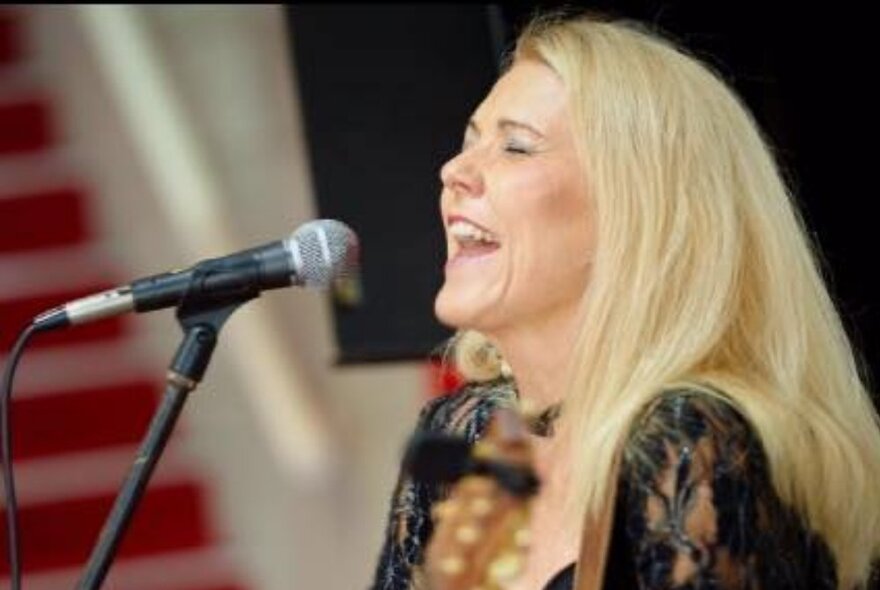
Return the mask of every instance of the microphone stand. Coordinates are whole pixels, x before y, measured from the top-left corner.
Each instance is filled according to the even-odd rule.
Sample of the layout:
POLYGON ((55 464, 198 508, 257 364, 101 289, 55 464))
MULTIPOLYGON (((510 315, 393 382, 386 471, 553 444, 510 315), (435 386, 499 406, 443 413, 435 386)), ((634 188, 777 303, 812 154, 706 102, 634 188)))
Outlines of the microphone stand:
POLYGON ((201 272, 194 273, 188 293, 178 307, 176 315, 185 335, 178 348, 167 373, 165 392, 161 404, 155 413, 135 459, 126 477, 103 527, 76 590, 99 590, 119 545, 190 392, 196 388, 208 366, 221 328, 230 315, 241 305, 259 294, 259 290, 246 289, 232 300, 218 301, 207 301, 199 295, 199 286, 212 269, 206 268, 201 272))

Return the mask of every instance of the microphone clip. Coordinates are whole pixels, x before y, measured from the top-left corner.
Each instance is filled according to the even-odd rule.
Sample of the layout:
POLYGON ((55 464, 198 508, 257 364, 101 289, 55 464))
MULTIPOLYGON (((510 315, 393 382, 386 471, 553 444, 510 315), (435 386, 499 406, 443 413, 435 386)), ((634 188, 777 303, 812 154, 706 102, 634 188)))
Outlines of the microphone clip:
POLYGON ((218 332, 229 317, 238 307, 260 295, 259 274, 253 265, 231 265, 221 260, 208 260, 198 264, 189 272, 189 280, 183 295, 177 307, 176 318, 185 332, 194 325, 207 324, 218 332))

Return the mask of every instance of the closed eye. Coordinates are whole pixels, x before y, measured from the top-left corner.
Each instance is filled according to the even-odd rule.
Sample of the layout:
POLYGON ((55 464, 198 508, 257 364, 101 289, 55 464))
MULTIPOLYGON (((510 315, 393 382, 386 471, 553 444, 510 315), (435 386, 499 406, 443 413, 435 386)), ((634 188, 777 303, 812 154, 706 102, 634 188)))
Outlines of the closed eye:
POLYGON ((504 151, 510 153, 521 155, 529 155, 533 152, 530 149, 518 144, 513 143, 509 143, 504 146, 504 151))

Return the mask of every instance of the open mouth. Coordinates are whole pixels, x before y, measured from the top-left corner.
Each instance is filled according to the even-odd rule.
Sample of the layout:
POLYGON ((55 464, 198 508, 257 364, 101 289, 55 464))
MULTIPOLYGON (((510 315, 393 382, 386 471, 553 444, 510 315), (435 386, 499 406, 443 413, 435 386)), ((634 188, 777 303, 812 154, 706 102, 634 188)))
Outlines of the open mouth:
POLYGON ((461 258, 472 258, 487 255, 497 250, 500 246, 500 242, 491 232, 487 231, 464 219, 458 218, 449 223, 448 231, 454 241, 456 247, 449 261, 461 258))

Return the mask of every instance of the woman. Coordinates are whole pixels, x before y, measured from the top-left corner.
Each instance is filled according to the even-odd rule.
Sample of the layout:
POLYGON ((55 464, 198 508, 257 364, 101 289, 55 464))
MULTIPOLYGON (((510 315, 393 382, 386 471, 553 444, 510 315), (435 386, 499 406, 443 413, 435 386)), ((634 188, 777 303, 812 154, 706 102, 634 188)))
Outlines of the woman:
MULTIPOLYGON (((610 535, 604 570, 606 588, 851 588, 866 584, 880 552, 880 499, 875 482, 880 470, 880 426, 849 343, 823 281, 805 231, 768 148, 750 115, 720 78, 682 50, 636 25, 581 16, 536 18, 519 37, 511 63, 469 121, 462 150, 442 168, 441 210, 448 237, 446 278, 434 305, 439 320, 460 330, 453 349, 469 382, 459 394, 434 401, 422 412, 419 427, 479 438, 494 407, 520 400, 559 418, 534 436, 535 464, 543 484, 533 504, 531 549, 521 575, 505 589, 571 588, 585 546, 610 535), (602 533, 602 514, 614 515, 609 531, 602 533)), ((446 493, 402 475, 393 499, 391 521, 375 584, 380 589, 417 587, 431 526, 430 507, 446 493)))

